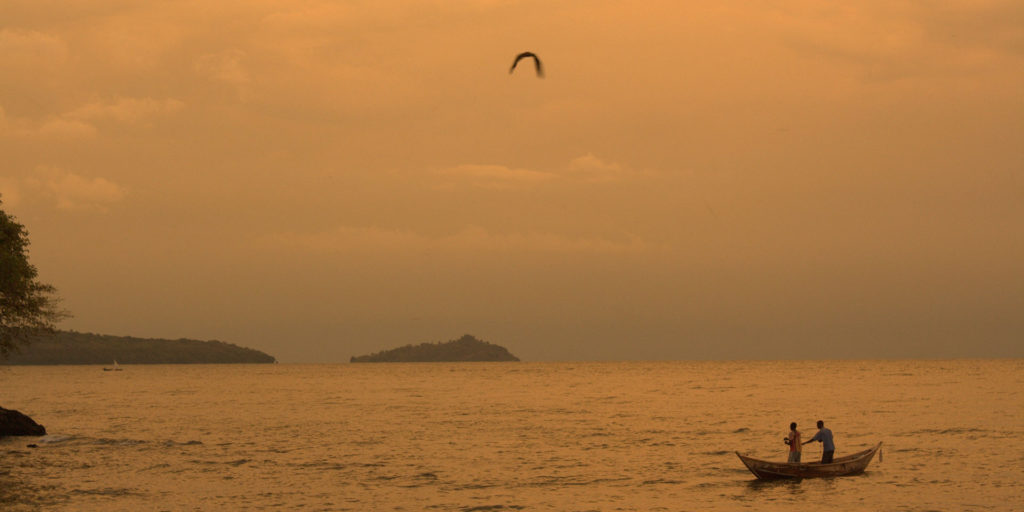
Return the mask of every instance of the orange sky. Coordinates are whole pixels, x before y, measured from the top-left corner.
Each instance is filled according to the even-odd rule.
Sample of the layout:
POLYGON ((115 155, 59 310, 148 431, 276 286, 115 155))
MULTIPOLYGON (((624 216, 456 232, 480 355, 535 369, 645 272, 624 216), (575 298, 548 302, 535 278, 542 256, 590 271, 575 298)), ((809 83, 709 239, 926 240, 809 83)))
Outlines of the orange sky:
POLYGON ((0 186, 4 208, 28 227, 40 277, 57 286, 73 316, 62 327, 110 334, 223 340, 268 351, 284 362, 331 362, 397 345, 477 335, 529 360, 1024 356, 1024 4, 1016 0, 913 2, 445 1, 5 1, 0 6, 0 186), (545 62, 547 78, 537 79, 529 66, 507 73, 516 52, 534 50, 545 62))

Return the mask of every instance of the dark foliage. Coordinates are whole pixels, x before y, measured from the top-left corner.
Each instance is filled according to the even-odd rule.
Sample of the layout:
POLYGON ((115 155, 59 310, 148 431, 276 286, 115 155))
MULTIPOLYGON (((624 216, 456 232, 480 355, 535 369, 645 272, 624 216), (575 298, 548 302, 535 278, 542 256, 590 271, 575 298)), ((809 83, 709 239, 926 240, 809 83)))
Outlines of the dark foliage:
POLYGON ((452 362, 475 361, 519 361, 519 359, 510 353, 506 348, 477 339, 470 335, 465 335, 459 339, 443 343, 424 343, 417 345, 408 345, 363 356, 353 357, 349 361, 354 363, 371 362, 452 362))
POLYGON ((28 260, 28 235, 23 225, 16 222, 13 218, 0 209, 0 360, 6 357, 20 345, 33 336, 53 331, 55 324, 67 315, 59 306, 54 287, 37 281, 38 271, 28 260))

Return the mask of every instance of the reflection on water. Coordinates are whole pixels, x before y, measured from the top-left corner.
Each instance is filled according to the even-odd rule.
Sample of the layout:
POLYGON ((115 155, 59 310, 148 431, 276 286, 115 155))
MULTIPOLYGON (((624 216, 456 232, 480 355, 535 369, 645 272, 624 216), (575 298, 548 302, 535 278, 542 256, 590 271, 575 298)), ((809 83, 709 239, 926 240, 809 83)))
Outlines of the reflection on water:
MULTIPOLYGON (((49 437, 0 439, 0 510, 80 510, 195 509, 266 510, 306 508, 317 510, 801 510, 827 503, 838 509, 941 509, 1010 510, 1024 490, 1018 478, 1022 460, 1024 361, 979 361, 648 363, 504 363, 363 365, 135 366, 114 374, 95 367, 0 367, 0 405, 28 413, 47 427, 49 437), (783 461, 787 449, 781 442, 791 420, 809 437, 817 419, 824 419, 836 435, 837 457, 885 441, 885 461, 874 460, 866 473, 854 477, 767 482, 756 481, 733 452, 783 461)), ((820 446, 806 445, 804 458, 819 457, 820 446)))

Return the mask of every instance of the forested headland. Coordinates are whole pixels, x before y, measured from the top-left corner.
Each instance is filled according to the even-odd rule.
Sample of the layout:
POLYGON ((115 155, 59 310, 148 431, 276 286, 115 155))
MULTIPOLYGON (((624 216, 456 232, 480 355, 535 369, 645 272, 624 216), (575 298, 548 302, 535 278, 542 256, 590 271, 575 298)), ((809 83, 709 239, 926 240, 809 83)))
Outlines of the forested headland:
POLYGON ((109 365, 115 360, 120 364, 214 364, 237 363, 276 363, 276 358, 263 352, 216 340, 204 341, 189 339, 151 339, 97 334, 72 331, 58 331, 54 334, 32 337, 28 344, 20 345, 2 364, 17 365, 109 365))

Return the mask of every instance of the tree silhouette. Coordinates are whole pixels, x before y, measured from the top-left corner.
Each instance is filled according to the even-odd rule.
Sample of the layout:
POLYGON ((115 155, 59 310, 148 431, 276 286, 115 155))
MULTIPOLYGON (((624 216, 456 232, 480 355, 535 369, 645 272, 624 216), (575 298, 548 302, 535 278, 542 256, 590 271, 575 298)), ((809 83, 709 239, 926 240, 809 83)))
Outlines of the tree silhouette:
POLYGON ((37 269, 28 261, 28 234, 24 227, 0 208, 0 360, 5 358, 21 343, 25 343, 30 336, 53 332, 58 321, 69 315, 60 308, 55 288, 50 285, 39 282, 37 269))

